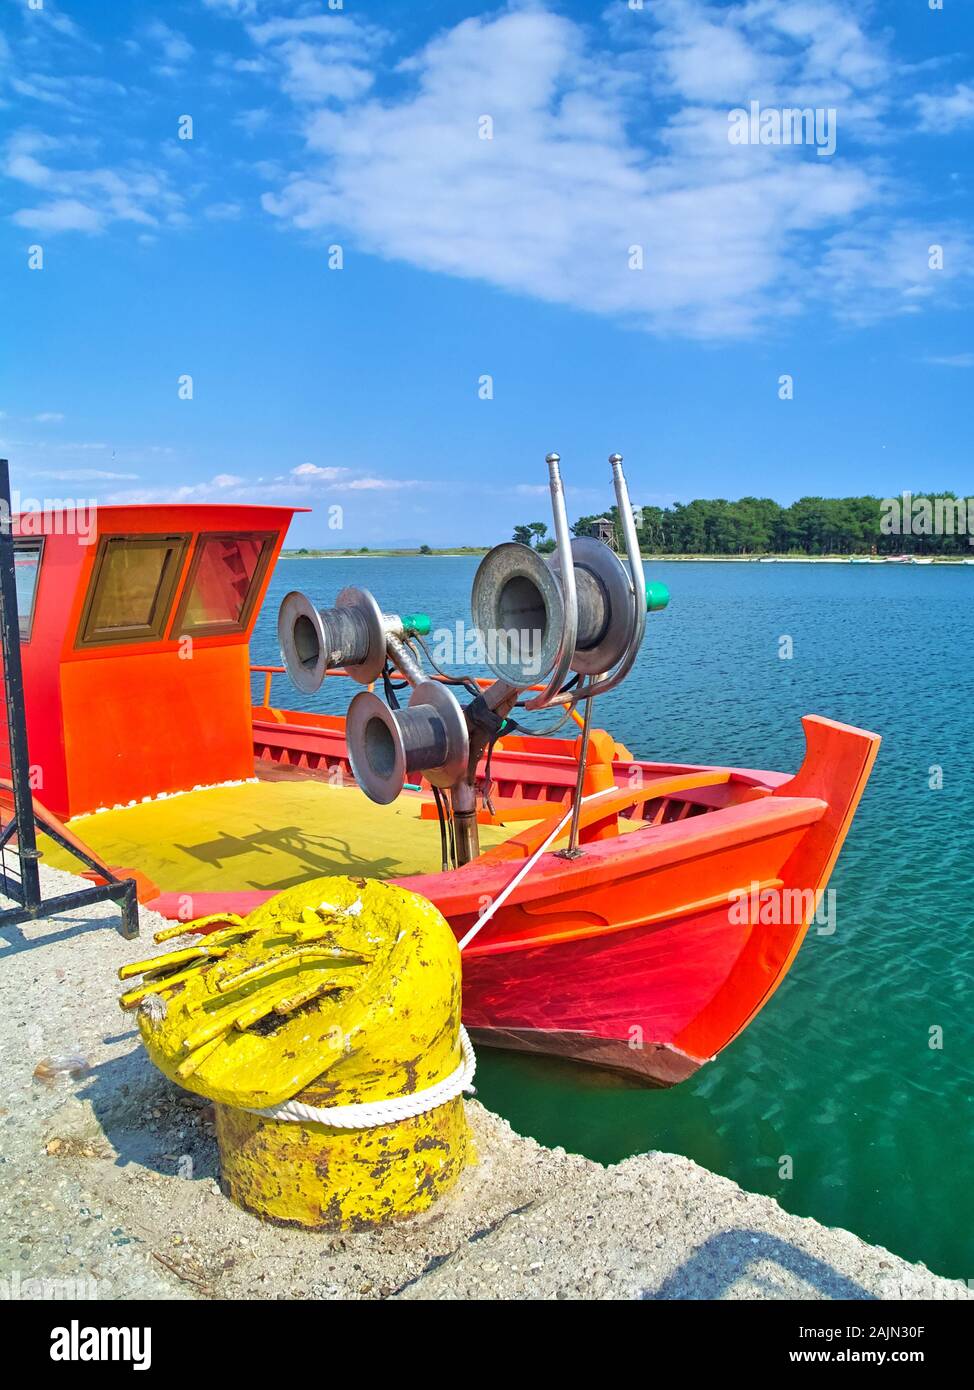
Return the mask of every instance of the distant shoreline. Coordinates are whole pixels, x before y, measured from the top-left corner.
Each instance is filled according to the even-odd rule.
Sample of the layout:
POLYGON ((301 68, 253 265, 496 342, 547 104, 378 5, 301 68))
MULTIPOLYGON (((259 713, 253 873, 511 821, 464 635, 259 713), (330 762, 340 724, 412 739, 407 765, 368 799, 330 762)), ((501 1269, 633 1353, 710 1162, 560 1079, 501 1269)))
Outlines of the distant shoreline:
POLYGON ((489 547, 477 548, 439 549, 422 552, 416 549, 372 549, 364 552, 359 550, 315 551, 311 550, 301 553, 294 551, 282 551, 279 558, 300 560, 319 559, 358 559, 365 560, 379 558, 416 558, 420 559, 443 558, 461 558, 473 556, 482 556, 487 553, 489 547))
MULTIPOLYGON (((974 562, 974 556, 969 560, 963 557, 925 556, 904 561, 885 556, 839 555, 817 556, 791 555, 705 555, 691 554, 679 555, 650 553, 642 552, 642 560, 653 563, 720 563, 845 564, 851 563, 881 565, 893 563, 914 563, 959 566, 974 562)), ((298 560, 367 560, 381 558, 411 558, 422 559, 479 557, 487 553, 488 547, 479 548, 468 547, 453 549, 435 549, 424 553, 414 549, 375 549, 367 551, 282 551, 279 558, 298 560)))

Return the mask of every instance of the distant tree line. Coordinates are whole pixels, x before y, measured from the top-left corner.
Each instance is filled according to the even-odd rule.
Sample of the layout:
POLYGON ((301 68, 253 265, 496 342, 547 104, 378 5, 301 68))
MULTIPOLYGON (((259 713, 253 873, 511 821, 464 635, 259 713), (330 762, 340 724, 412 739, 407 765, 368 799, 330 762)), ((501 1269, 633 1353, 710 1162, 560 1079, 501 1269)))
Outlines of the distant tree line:
POLYGON ((526 524, 515 526, 513 533, 513 540, 522 544, 534 547, 542 553, 549 553, 556 548, 556 542, 547 536, 548 526, 542 522, 534 522, 526 524))
MULTIPOLYGON (((889 554, 912 553, 974 557, 974 546, 968 545, 968 535, 974 535, 974 503, 951 493, 916 493, 889 500, 870 496, 839 498, 804 497, 786 507, 769 498, 744 497, 735 501, 699 499, 665 508, 650 506, 634 508, 641 550, 651 553, 716 555, 773 553, 780 554, 889 554)), ((575 535, 588 534, 594 522, 603 517, 614 523, 617 549, 623 544, 616 508, 579 519, 571 529, 575 535)))

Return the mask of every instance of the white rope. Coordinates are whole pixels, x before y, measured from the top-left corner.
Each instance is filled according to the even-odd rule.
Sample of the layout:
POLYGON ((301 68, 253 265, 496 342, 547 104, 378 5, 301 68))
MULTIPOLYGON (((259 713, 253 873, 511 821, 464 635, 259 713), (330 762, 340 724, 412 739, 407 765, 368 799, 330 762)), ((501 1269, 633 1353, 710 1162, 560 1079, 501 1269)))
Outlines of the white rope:
POLYGON ((319 1123, 332 1128, 363 1129, 380 1126, 415 1117, 447 1103, 467 1091, 471 1091, 476 1065, 474 1050, 465 1029, 461 1026, 458 1032, 463 1061, 449 1076, 429 1087, 406 1095, 384 1100, 316 1108, 291 1099, 276 1107, 261 1109, 239 1107, 264 1118, 303 1123, 319 1123))
MULTIPOLYGON (((536 851, 527 860, 459 942, 459 950, 462 952, 490 920, 560 834, 571 818, 574 807, 570 807, 536 851)), ((618 791, 618 787, 614 785, 582 797, 580 804, 587 804, 611 793, 618 791)))
MULTIPOLYGON (((332 1128, 362 1129, 376 1127, 420 1115, 440 1106, 473 1089, 472 1082, 476 1066, 476 1058, 466 1031, 461 1025, 459 1035, 463 1057, 461 1063, 450 1076, 421 1091, 387 1100, 320 1108, 312 1107, 291 1099, 279 1106, 263 1109, 240 1107, 255 1115, 275 1120, 322 1124, 332 1128)), ((488 923, 567 825, 572 815, 571 807, 558 822, 540 846, 527 860, 459 942, 461 952, 488 923)), ((581 798, 581 803, 586 804, 617 791, 614 785, 581 798)))

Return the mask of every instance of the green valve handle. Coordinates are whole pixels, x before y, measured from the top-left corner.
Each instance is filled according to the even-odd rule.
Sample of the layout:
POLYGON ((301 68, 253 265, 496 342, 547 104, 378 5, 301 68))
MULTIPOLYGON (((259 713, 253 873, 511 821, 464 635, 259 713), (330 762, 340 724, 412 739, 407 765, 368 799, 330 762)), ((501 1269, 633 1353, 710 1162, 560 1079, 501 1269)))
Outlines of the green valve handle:
POLYGON ((648 612, 658 612, 666 608, 669 602, 670 595, 667 586, 659 581, 646 581, 646 603, 648 612))
POLYGON ((428 636, 432 627, 430 615, 419 612, 403 615, 402 619, 403 628, 407 631, 422 636, 428 636))

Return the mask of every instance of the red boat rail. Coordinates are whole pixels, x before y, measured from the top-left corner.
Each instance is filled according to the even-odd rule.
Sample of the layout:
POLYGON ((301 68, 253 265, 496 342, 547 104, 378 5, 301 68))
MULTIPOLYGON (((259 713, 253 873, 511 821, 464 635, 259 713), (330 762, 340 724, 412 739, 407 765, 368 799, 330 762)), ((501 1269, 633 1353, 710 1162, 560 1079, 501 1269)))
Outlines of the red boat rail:
MULTIPOLYGON (((282 665, 267 665, 255 664, 250 667, 251 674, 264 674, 263 699, 261 707, 275 713, 283 712, 271 706, 270 699, 273 675, 286 673, 286 668, 282 665)), ((480 689, 487 689, 494 683, 493 678, 471 678, 480 689)), ((329 668, 325 673, 326 677, 347 677, 347 672, 342 668, 329 668)), ((570 716, 580 729, 585 721, 576 709, 571 709, 570 716)), ((446 677, 434 672, 428 679, 444 682, 446 677)), ((540 692, 545 688, 540 685, 532 685, 525 688, 529 691, 540 692)), ((400 671, 392 671, 392 678, 398 680, 406 679, 400 671)), ((374 683, 369 683, 367 690, 374 690, 374 683)))

